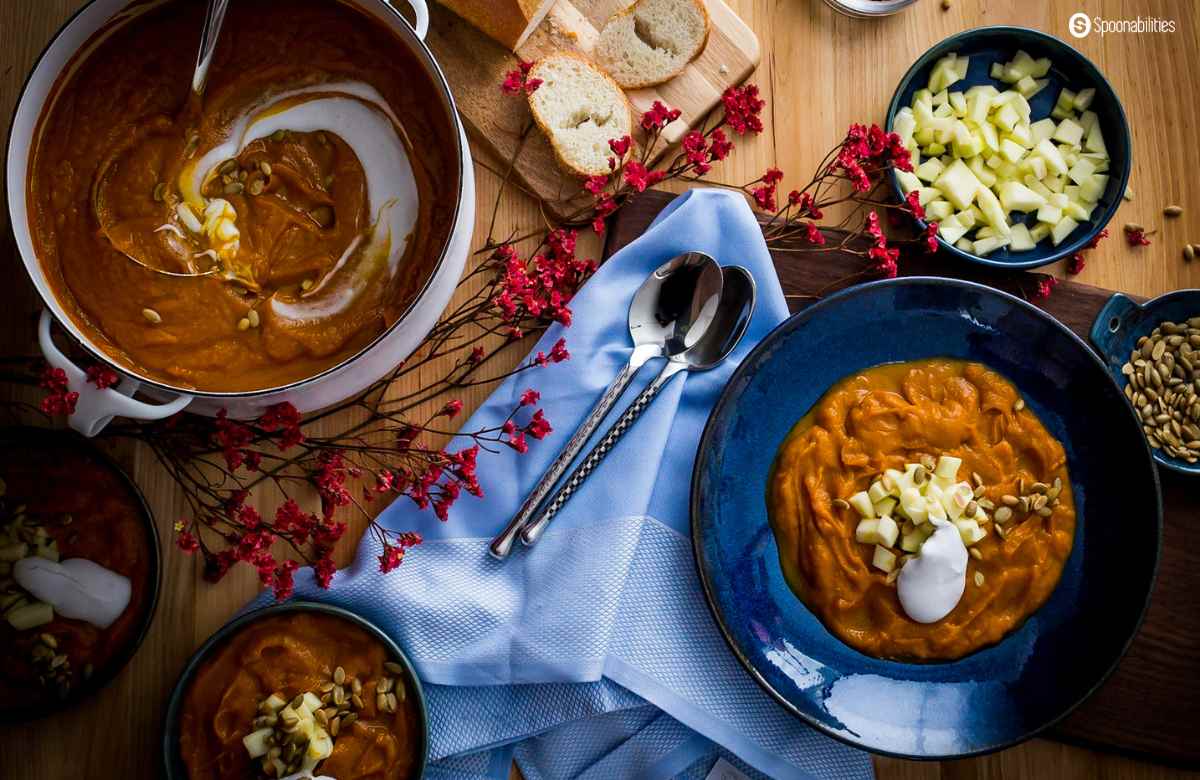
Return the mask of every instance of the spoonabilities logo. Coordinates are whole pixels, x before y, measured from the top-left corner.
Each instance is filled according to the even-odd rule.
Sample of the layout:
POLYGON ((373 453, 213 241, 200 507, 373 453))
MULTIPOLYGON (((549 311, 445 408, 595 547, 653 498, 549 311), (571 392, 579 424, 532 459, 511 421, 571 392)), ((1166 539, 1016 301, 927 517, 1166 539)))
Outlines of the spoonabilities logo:
POLYGON ((1073 37, 1078 38, 1085 38, 1090 34, 1092 27, 1092 21, 1084 12, 1077 12, 1070 17, 1068 21, 1068 30, 1073 37))

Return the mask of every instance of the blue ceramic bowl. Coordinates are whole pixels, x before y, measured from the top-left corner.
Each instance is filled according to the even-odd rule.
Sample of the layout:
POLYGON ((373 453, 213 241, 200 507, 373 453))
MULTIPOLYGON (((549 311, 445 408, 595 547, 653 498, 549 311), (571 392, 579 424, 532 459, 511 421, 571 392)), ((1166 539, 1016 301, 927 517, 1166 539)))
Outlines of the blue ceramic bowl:
POLYGON ((1097 688, 1115 667, 1141 623, 1157 568, 1162 514, 1157 473, 1138 423, 1106 367, 1082 340, 1037 307, 986 286, 946 279, 915 277, 869 283, 833 295, 785 321, 751 352, 733 376, 712 413, 699 446, 691 493, 693 540, 701 580, 721 631, 750 674, 789 711, 826 733, 859 748, 900 757, 929 759, 967 756, 997 750, 1030 737, 1062 718, 1097 688), (1044 605, 999 643, 951 663, 915 664, 876 659, 856 651, 831 634, 790 589, 783 576, 766 509, 765 490, 774 455, 792 427, 838 379, 873 365, 940 356, 980 361, 1011 379, 1035 412, 1066 449, 1078 516, 1074 545, 1057 588, 1044 605))
MULTIPOLYGON (((1149 333, 1163 321, 1183 322, 1190 318, 1200 316, 1200 289, 1189 289, 1169 293, 1140 305, 1121 293, 1114 294, 1101 310, 1090 331, 1090 339, 1106 362, 1109 372, 1121 387, 1128 383, 1120 368, 1129 360, 1138 340, 1149 333)), ((1161 466, 1183 474, 1200 475, 1200 463, 1190 464, 1183 460, 1166 455, 1162 450, 1155 449, 1152 456, 1161 466)))
POLYGON ((179 738, 179 723, 186 693, 201 664, 213 650, 248 624, 269 616, 295 612, 315 612, 331 615, 355 624, 377 639, 387 650, 392 660, 404 667, 408 693, 415 698, 418 718, 415 749, 417 756, 413 777, 423 777, 428 760, 429 738, 429 721, 424 691, 412 665, 398 645, 379 628, 361 616, 342 608, 328 604, 314 602, 292 601, 268 606, 243 614, 223 626, 200 647, 188 662, 179 678, 168 702, 163 740, 164 777, 168 780, 188 780, 188 773, 180 751, 179 738))
MULTIPOLYGON (((966 78, 950 87, 951 91, 965 90, 974 85, 991 84, 1004 91, 1009 85, 990 78, 989 72, 992 62, 1008 62, 1020 48, 1035 58, 1049 57, 1054 65, 1046 77, 1051 82, 1030 101, 1034 121, 1049 116, 1063 87, 1076 92, 1085 87, 1095 87, 1096 95, 1091 108, 1098 116, 1110 158, 1110 181, 1090 221, 1082 224, 1056 248, 1046 239, 1030 250, 1016 253, 1003 248, 983 257, 965 252, 938 238, 944 251, 968 261, 1001 268, 1033 268, 1043 266, 1069 256, 1083 247, 1111 220, 1120 204, 1128 182, 1132 156, 1130 131, 1122 105, 1111 86, 1095 65, 1078 51, 1056 38, 1035 30, 1009 26, 995 26, 968 30, 946 38, 922 55, 904 76, 895 92, 887 112, 886 127, 890 132, 897 112, 903 107, 910 106, 915 92, 926 87, 933 67, 940 58, 952 52, 972 57, 966 78)), ((897 196, 903 196, 895 174, 890 178, 897 196)))

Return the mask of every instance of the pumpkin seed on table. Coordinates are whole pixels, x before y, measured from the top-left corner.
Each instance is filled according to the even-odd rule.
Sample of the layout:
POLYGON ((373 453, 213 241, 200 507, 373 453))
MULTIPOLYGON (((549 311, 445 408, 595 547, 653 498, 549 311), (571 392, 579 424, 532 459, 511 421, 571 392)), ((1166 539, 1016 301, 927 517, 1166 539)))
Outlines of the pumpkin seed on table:
POLYGON ((1170 217, 1179 217, 1183 212, 1182 206, 1174 205, 1170 205, 1163 209, 1164 215, 1170 217))

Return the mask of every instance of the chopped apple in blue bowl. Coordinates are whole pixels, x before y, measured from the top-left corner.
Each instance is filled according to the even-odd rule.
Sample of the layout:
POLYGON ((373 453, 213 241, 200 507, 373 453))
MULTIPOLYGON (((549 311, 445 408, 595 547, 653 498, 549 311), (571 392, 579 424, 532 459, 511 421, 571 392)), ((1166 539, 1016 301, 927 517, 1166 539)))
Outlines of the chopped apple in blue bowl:
POLYGON ((1085 247, 1113 217, 1128 184, 1131 157, 1130 134, 1121 102, 1095 66, 1080 53, 1052 36, 1022 27, 987 27, 956 34, 930 49, 909 69, 892 99, 887 118, 888 129, 897 133, 912 154, 913 172, 896 171, 892 182, 900 198, 915 191, 928 223, 936 223, 939 243, 949 252, 977 263, 1010 268, 1034 268, 1065 258, 1085 247))

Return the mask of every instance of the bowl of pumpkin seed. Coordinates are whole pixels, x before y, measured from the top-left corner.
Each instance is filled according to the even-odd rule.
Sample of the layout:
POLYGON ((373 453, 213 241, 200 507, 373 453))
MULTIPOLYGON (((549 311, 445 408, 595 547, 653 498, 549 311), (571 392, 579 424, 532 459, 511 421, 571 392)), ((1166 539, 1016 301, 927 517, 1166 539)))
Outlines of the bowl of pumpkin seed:
POLYGON ((1200 289, 1184 289, 1140 303, 1121 293, 1114 294, 1103 307, 1092 326, 1089 338, 1101 354, 1138 417, 1156 462, 1162 467, 1183 474, 1200 475, 1200 289))

